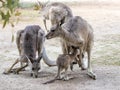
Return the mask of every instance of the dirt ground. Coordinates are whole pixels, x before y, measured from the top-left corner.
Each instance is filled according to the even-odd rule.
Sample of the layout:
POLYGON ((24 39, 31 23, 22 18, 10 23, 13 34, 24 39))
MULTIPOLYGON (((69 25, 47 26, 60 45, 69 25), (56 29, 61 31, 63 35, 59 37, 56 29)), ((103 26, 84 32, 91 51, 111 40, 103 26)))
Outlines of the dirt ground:
MULTIPOLYGON (((97 80, 93 80, 86 75, 86 71, 81 71, 77 64, 74 68, 74 72, 68 71, 69 76, 74 76, 75 78, 71 80, 67 81, 54 81, 56 82, 50 84, 44 85, 42 83, 53 78, 56 75, 57 69, 56 67, 49 67, 42 62, 41 63, 41 69, 39 73, 38 79, 30 77, 29 68, 25 69, 27 70, 19 73, 19 75, 13 74, 6 75, 2 74, 5 69, 9 67, 14 62, 17 57, 19 57, 17 48, 15 42, 11 43, 11 38, 12 34, 11 31, 14 30, 13 32, 16 33, 16 31, 22 29, 27 25, 34 24, 38 24, 44 29, 43 23, 41 19, 36 11, 33 11, 34 14, 30 14, 32 10, 23 10, 23 14, 21 17, 21 21, 12 29, 9 25, 4 29, 2 29, 2 24, 0 24, 0 90, 120 90, 120 7, 115 5, 105 5, 103 6, 99 5, 95 6, 87 5, 81 5, 77 6, 70 6, 70 7, 73 11, 74 15, 78 15, 82 17, 88 21, 92 26, 94 30, 95 40, 95 41, 92 54, 92 64, 93 70, 97 76, 97 80)), ((53 39, 51 40, 46 40, 45 45, 49 58, 55 60, 57 56, 61 53, 61 49, 59 41, 58 40, 60 39, 53 39)), ((47 25, 51 26, 48 20, 47 25)))

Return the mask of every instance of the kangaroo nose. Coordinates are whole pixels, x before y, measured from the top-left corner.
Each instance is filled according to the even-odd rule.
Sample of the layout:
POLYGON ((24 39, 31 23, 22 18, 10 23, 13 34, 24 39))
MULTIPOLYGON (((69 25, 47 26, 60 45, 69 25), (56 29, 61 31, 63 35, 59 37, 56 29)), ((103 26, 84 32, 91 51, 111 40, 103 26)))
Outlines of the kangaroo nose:
POLYGON ((49 39, 48 35, 44 36, 47 38, 45 39, 49 39))
POLYGON ((36 78, 38 77, 38 75, 34 73, 33 72, 33 77, 36 78))
POLYGON ((37 76, 39 75, 35 75, 35 78, 39 77, 37 76))

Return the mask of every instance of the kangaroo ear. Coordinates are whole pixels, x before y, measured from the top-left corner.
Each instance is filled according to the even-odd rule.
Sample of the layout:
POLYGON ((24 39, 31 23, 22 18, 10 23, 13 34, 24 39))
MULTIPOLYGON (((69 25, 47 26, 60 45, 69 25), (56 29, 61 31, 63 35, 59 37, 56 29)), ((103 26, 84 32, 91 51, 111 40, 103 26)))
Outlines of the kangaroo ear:
POLYGON ((69 27, 65 22, 61 27, 61 29, 65 31, 66 32, 68 32, 70 28, 69 27))
POLYGON ((31 57, 28 58, 28 56, 26 56, 28 60, 28 62, 33 63, 33 58, 31 57))
POLYGON ((61 27, 59 22, 53 26, 53 30, 61 30, 61 27))
POLYGON ((31 57, 29 57, 29 59, 31 62, 32 64, 34 60, 32 57, 31 57))
POLYGON ((37 59, 38 63, 39 63, 42 57, 42 54, 40 54, 37 59))
POLYGON ((63 16, 65 16, 69 13, 65 10, 67 9, 63 9, 63 11, 61 10, 63 14, 63 16))

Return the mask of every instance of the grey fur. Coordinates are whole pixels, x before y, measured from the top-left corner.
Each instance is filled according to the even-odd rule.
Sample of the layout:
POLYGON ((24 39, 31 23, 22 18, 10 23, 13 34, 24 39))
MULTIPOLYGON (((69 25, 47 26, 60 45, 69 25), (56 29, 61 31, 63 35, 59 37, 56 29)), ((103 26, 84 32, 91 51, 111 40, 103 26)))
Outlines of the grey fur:
MULTIPOLYGON (((45 56, 46 54, 47 60, 43 60, 49 65, 49 61, 50 63, 51 62, 47 56, 44 48, 45 35, 44 31, 39 27, 41 26, 35 25, 31 25, 29 26, 28 26, 23 30, 18 31, 17 34, 16 42, 18 49, 20 57, 20 59, 19 57, 11 67, 10 69, 4 72, 4 74, 6 74, 10 73, 15 64, 17 64, 19 62, 21 63, 21 67, 17 69, 14 70, 15 73, 19 73, 20 70, 21 72, 21 70, 29 65, 31 70, 31 76, 37 77, 38 75, 38 71, 40 68, 40 63, 39 63, 42 57, 45 58, 44 56, 45 56), (38 50, 38 58, 36 58, 36 53, 38 50), (25 67, 24 65, 23 67, 23 63, 26 63, 25 67), (43 55, 44 53, 45 55, 43 55)), ((50 66, 55 65, 57 64, 53 62, 51 63, 50 64, 50 66)))
POLYGON ((62 3, 58 2, 52 2, 54 3, 49 3, 45 5, 44 6, 41 12, 42 15, 44 19, 44 23, 47 31, 46 20, 50 20, 52 25, 52 26, 56 24, 60 24, 61 25, 66 21, 73 16, 72 13, 71 9, 66 5, 62 3))
POLYGON ((93 44, 94 39, 93 30, 92 28, 85 20, 78 16, 76 16, 70 19, 61 26, 57 25, 56 27, 56 25, 52 27, 50 32, 46 35, 47 39, 50 39, 55 37, 59 37, 66 41, 66 43, 69 47, 70 46, 78 47, 80 52, 79 57, 79 66, 81 66, 83 62, 82 61, 82 55, 83 53, 83 56, 86 51, 88 55, 88 73, 90 73, 93 79, 94 77, 95 79, 95 76, 92 71, 91 66, 90 59, 91 55, 91 51, 93 44))
POLYGON ((46 84, 54 82, 56 80, 60 80, 61 79, 65 80, 69 80, 69 76, 68 78, 67 73, 68 68, 71 64, 75 58, 78 54, 78 50, 76 48, 72 49, 75 50, 71 53, 73 54, 60 54, 57 59, 56 61, 58 69, 57 74, 57 76, 53 79, 42 84, 46 84), (61 77, 61 71, 62 71, 65 70, 64 75, 64 77, 61 77))
POLYGON ((67 80, 68 76, 67 78, 67 70, 70 65, 78 54, 78 50, 77 49, 73 49, 75 50, 71 53, 73 54, 63 54, 59 55, 57 59, 58 73, 56 77, 56 78, 61 79, 61 78, 60 74, 62 70, 65 70, 65 73, 64 80, 67 80))
MULTIPOLYGON (((68 21, 72 16, 73 18, 72 10, 66 5, 62 3, 58 2, 51 2, 53 3, 49 3, 45 5, 41 5, 43 6, 43 8, 41 12, 42 15, 44 19, 44 23, 47 31, 46 20, 50 20, 51 21, 51 25, 53 26, 57 25, 61 25, 68 21)), ((64 54, 68 54, 70 51, 71 46, 70 48, 66 43, 66 41, 65 41, 62 39, 61 38, 62 50, 64 54)))

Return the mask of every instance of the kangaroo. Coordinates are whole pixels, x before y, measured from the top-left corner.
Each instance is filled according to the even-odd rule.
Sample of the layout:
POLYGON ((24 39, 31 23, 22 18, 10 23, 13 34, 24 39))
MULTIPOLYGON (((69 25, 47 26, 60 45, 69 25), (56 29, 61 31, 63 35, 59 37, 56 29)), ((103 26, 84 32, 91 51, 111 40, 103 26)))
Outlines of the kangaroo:
POLYGON ((36 25, 28 25, 30 26, 25 26, 27 27, 23 30, 21 30, 17 32, 17 36, 16 41, 20 57, 18 58, 17 59, 14 63, 8 70, 3 73, 6 74, 10 73, 13 67, 19 62, 21 63, 21 67, 20 67, 16 69, 14 69, 14 73, 17 73, 18 75, 19 71, 20 71, 25 68, 25 67, 30 66, 31 74, 31 76, 33 76, 37 78, 39 69, 40 69, 40 61, 42 57, 42 54, 40 49, 41 49, 42 42, 38 44, 38 40, 40 40, 41 37, 42 41, 44 41, 44 33, 42 29, 41 30, 40 26, 36 25), (38 58, 36 58, 36 53, 38 50, 38 58), (27 64, 23 66, 23 63, 25 63, 27 64), (39 36, 40 38, 38 38, 39 36))
POLYGON ((58 24, 62 24, 61 25, 71 17, 73 16, 72 11, 68 6, 64 4, 59 2, 55 2, 44 4, 43 5, 40 1, 39 4, 41 7, 42 5, 41 15, 42 15, 44 19, 43 19, 46 30, 48 31, 46 24, 46 20, 50 20, 52 25, 58 24))
POLYGON ((88 22, 79 16, 75 16, 70 19, 65 23, 61 25, 63 26, 56 25, 52 27, 50 31, 46 36, 47 39, 56 38, 54 37, 59 37, 63 39, 65 42, 66 40, 67 45, 71 46, 78 47, 80 52, 79 57, 79 62, 78 60, 79 66, 85 65, 83 64, 84 60, 83 62, 82 57, 85 53, 86 52, 87 52, 88 64, 88 69, 87 67, 88 75, 94 79, 96 79, 96 75, 92 72, 91 64, 90 59, 91 61, 91 52, 93 44, 94 38, 93 30, 90 24, 88 24, 88 22))
POLYGON ((48 81, 42 84, 46 84, 54 82, 55 80, 59 80, 62 79, 61 75, 61 71, 65 70, 63 80, 69 80, 69 78, 67 74, 68 67, 69 67, 75 58, 78 54, 78 49, 76 48, 72 49, 75 50, 71 53, 73 54, 60 54, 57 59, 56 61, 58 70, 57 72, 57 76, 52 80, 48 81))
MULTIPOLYGON (((51 25, 53 26, 59 24, 60 26, 66 22, 72 17, 73 17, 73 15, 72 11, 69 6, 65 5, 64 3, 58 2, 51 2, 53 3, 48 2, 44 4, 42 4, 42 3, 38 1, 38 2, 42 9, 41 10, 41 14, 43 18, 45 29, 46 27, 47 32, 49 32, 49 30, 47 28, 46 24, 46 20, 50 20, 51 21, 51 25)), ((68 54, 71 52, 71 48, 68 44, 67 46, 66 40, 65 42, 62 38, 61 41, 61 42, 63 54, 68 54)), ((76 63, 74 60, 74 65, 76 63)))
POLYGON ((52 66, 56 66, 56 62, 52 60, 49 59, 46 53, 45 47, 44 46, 45 36, 44 29, 43 31, 39 25, 28 25, 30 26, 26 26, 26 28, 22 30, 17 31, 16 42, 19 53, 19 56, 21 57, 17 58, 17 59, 9 69, 3 72, 4 74, 8 74, 12 72, 16 73, 17 74, 26 67, 29 66, 30 66, 31 76, 37 77, 38 75, 38 71, 40 68, 40 61, 42 57, 45 63, 46 64, 51 67, 52 66), (14 66, 18 63, 20 62, 21 63, 21 67, 13 69, 14 66), (38 58, 36 58, 36 53, 38 54, 38 58), (25 63, 26 63, 26 65, 22 65, 25 63))

